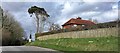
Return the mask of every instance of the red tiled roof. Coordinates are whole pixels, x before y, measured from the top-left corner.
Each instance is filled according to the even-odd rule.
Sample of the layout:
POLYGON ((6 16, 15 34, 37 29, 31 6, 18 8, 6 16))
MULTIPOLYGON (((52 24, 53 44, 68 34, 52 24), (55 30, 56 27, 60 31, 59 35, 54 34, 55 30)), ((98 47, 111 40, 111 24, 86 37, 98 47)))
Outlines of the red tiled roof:
POLYGON ((80 18, 78 18, 76 19, 73 18, 71 19, 61 26, 63 26, 71 24, 79 24, 77 25, 81 24, 85 24, 90 25, 96 24, 91 21, 87 20, 83 20, 80 18))

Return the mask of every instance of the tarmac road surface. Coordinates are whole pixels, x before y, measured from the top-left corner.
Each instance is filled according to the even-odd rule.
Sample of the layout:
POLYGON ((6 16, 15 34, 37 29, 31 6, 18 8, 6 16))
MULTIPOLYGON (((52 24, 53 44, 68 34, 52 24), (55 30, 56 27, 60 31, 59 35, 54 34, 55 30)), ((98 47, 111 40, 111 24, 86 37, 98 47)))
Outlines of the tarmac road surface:
MULTIPOLYGON (((13 52, 20 53, 29 53, 27 52, 36 53, 36 52, 39 53, 62 53, 64 52, 59 52, 56 50, 45 48, 33 46, 2 46, 2 53, 15 53, 13 52), (9 51, 10 52, 8 52, 8 51, 9 51), (23 52, 23 51, 24 51, 25 52, 23 52)), ((0 48, 1 48, 1 47, 0 46, 0 48)))

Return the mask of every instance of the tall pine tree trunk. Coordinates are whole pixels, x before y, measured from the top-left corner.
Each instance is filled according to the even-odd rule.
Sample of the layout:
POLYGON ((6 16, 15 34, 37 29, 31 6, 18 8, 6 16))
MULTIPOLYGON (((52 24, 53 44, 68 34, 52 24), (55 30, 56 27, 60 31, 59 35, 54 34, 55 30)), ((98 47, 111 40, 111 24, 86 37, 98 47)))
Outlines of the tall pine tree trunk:
POLYGON ((35 13, 37 25, 36 29, 37 31, 35 32, 39 33, 39 18, 37 13, 35 13))
POLYGON ((44 20, 42 19, 44 19, 43 15, 41 15, 39 16, 40 20, 39 19, 40 23, 39 21, 40 27, 40 31, 38 32, 42 33, 44 30, 44 20))

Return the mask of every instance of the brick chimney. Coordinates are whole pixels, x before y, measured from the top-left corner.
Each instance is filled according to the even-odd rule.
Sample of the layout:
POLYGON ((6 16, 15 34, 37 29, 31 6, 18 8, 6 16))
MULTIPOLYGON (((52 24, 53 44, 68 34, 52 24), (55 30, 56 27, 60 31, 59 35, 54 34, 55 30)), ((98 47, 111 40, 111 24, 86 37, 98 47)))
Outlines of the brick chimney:
POLYGON ((76 18, 79 19, 83 19, 80 17, 76 18))

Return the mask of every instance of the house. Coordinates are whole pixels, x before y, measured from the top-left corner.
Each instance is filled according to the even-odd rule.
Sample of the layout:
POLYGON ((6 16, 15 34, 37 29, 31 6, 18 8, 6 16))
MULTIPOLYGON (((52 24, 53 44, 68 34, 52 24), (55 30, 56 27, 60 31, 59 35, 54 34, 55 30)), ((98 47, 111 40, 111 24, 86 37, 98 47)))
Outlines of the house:
POLYGON ((62 25, 63 29, 74 28, 72 27, 83 28, 87 29, 91 26, 96 24, 95 23, 89 20, 82 20, 82 18, 80 17, 75 18, 77 19, 73 18, 71 19, 62 25))

